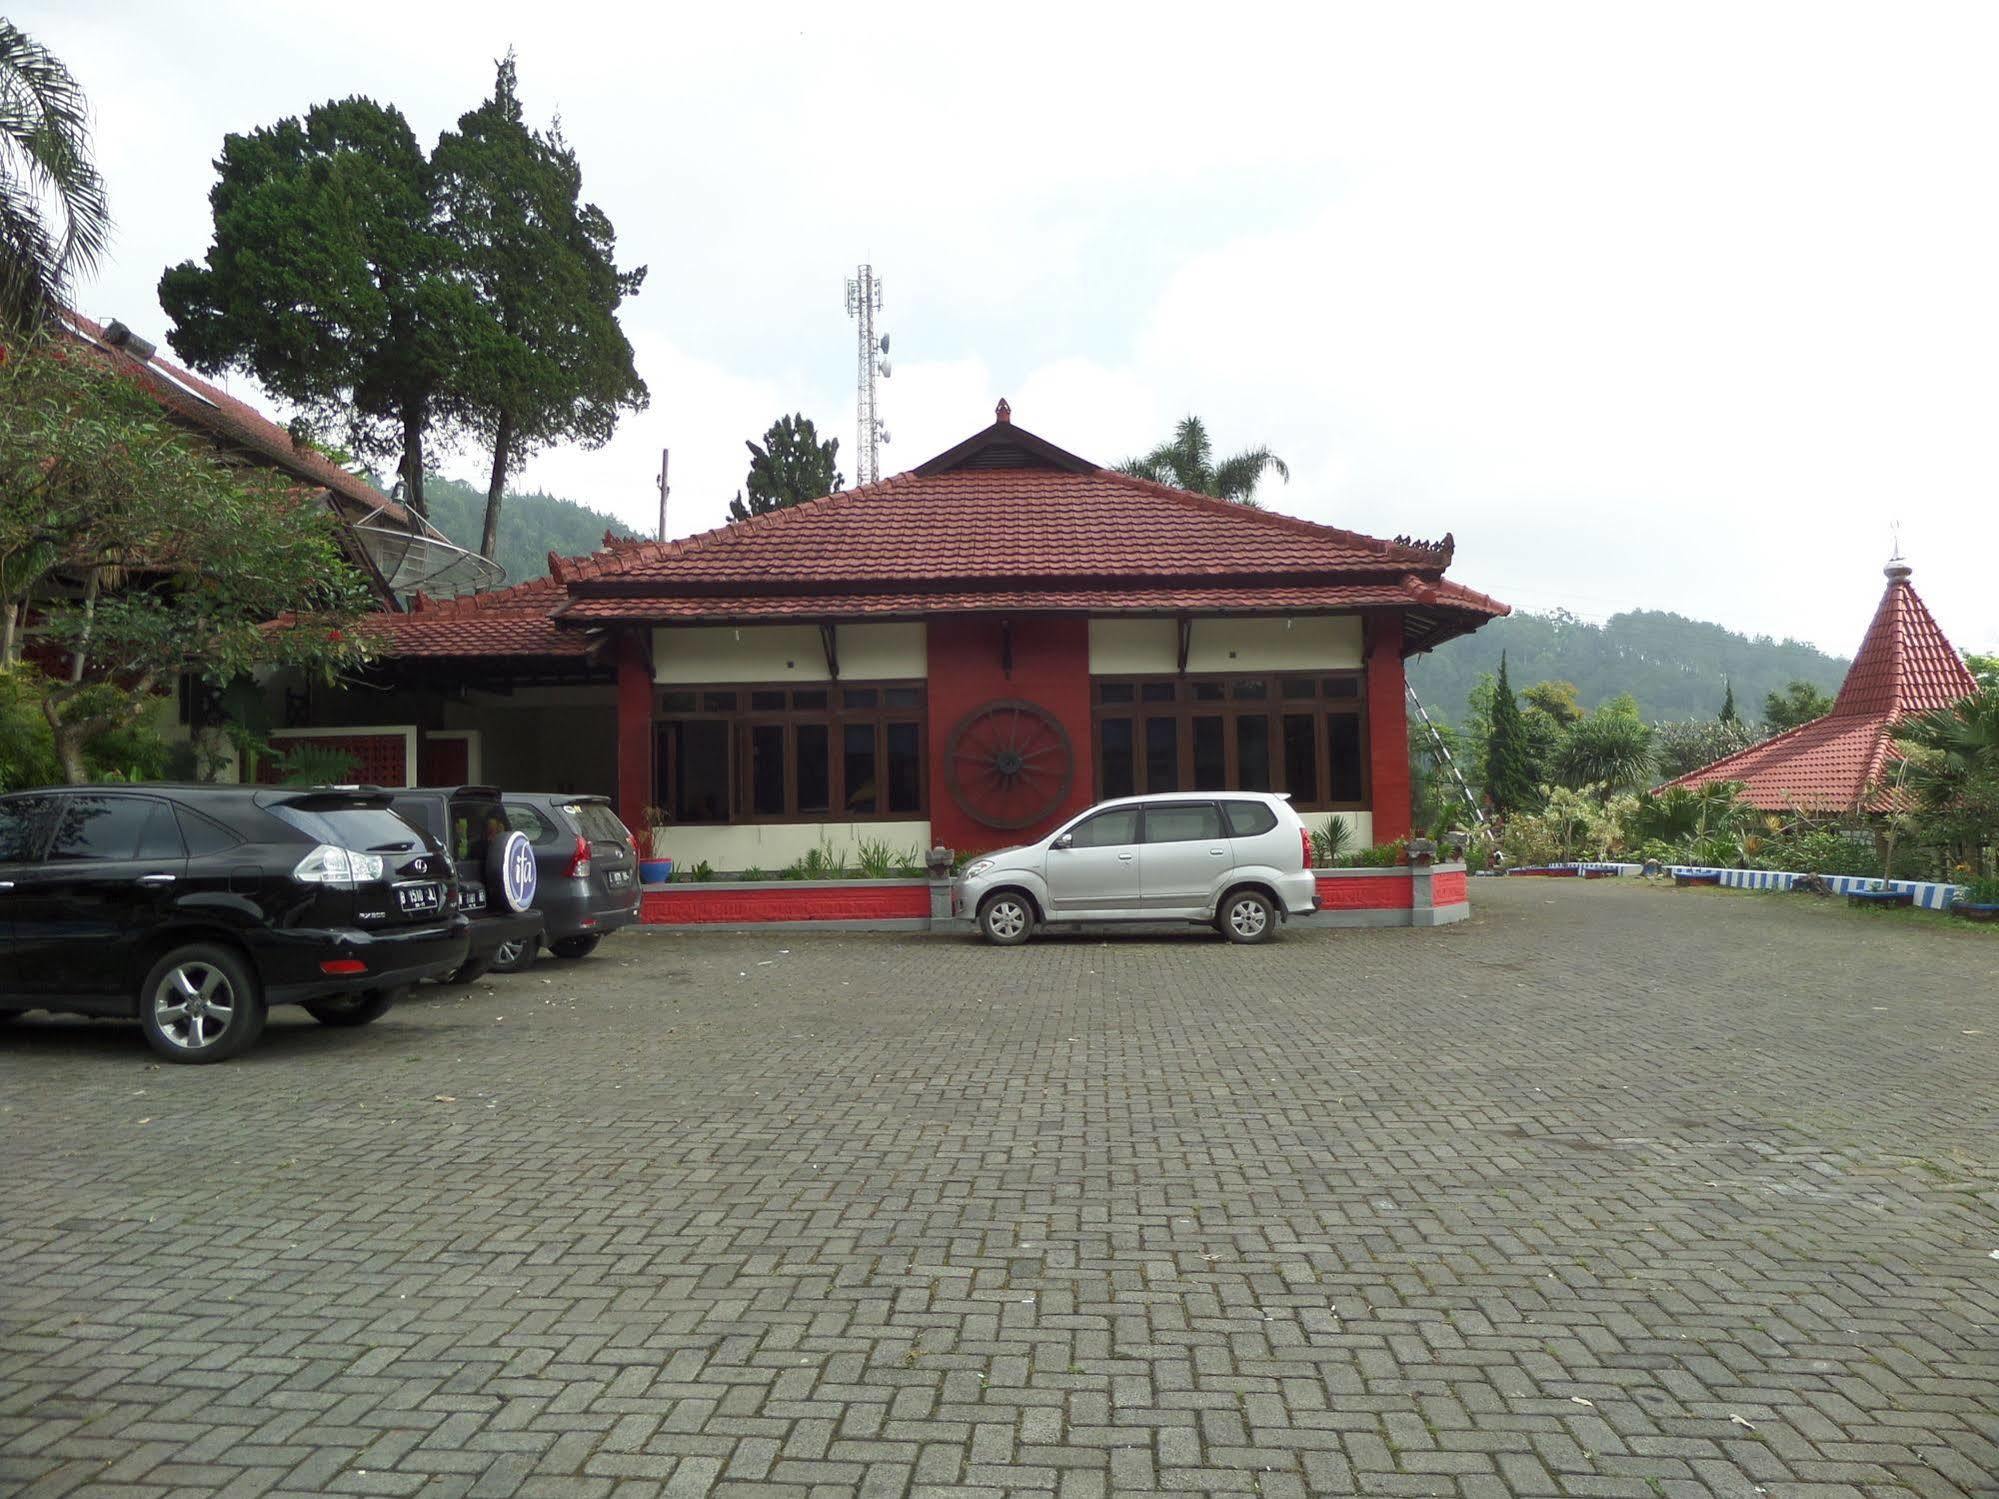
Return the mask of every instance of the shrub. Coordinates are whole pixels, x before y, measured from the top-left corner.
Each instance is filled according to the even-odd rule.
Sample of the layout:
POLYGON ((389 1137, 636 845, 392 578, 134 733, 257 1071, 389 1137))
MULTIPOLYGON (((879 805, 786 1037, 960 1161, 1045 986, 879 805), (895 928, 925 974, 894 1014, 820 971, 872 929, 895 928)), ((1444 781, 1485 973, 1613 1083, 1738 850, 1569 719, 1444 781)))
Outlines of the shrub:
POLYGON ((1999 877, 1983 877, 1970 880, 1965 886, 1965 903, 1979 905, 1999 905, 1999 877))
POLYGON ((1324 825, 1310 831, 1315 866, 1324 868, 1337 867, 1351 846, 1353 837, 1352 828, 1345 820, 1335 815, 1327 819, 1324 825))
POLYGON ((704 883, 712 881, 715 877, 715 872, 708 861, 703 860, 691 867, 675 866, 672 877, 675 882, 690 883, 704 883))

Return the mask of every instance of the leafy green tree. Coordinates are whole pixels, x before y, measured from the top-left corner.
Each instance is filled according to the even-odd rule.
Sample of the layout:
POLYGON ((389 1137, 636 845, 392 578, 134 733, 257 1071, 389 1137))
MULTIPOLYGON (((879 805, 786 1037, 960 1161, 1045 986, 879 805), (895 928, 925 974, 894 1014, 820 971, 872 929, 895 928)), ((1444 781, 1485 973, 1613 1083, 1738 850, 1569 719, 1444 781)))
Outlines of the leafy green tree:
POLYGON ((1834 698, 1804 680, 1792 680, 1780 691, 1773 691, 1766 696, 1764 704, 1765 721, 1773 733, 1783 732, 1830 713, 1834 703, 1834 698))
POLYGON ((1999 690, 1999 654, 1984 655, 1966 651, 1964 657, 1968 668, 1983 690, 1988 691, 1999 690))
POLYGON ((739 521, 840 491, 845 481, 837 468, 838 438, 819 441, 814 424, 801 414, 779 418, 765 433, 763 446, 745 441, 752 458, 744 489, 729 503, 731 521, 739 521))
POLYGON ((1739 722, 1732 685, 1732 681, 1728 680, 1723 704, 1717 719, 1723 723, 1734 723, 1739 722))
POLYGON ((1672 780, 1756 744, 1761 736, 1743 722, 1701 718, 1660 723, 1653 726, 1654 771, 1661 780, 1672 780))
POLYGON ((1898 759, 1892 768, 1891 781, 1914 799, 1919 810, 1915 820, 1918 836, 1942 849, 1953 866, 1975 875, 1991 875, 1993 854, 1999 851, 1999 690, 1986 688, 1948 708, 1935 710, 1904 720, 1896 729, 1898 759))
POLYGON ((1210 438, 1200 418, 1189 415, 1178 424, 1174 436, 1145 455, 1119 465, 1118 472, 1256 508, 1260 508, 1254 492, 1267 471, 1274 471, 1288 483, 1288 465, 1267 447, 1251 448, 1215 463, 1210 438))
POLYGON ((435 426, 450 434, 461 415, 456 393, 468 349, 491 339, 491 321, 435 211, 431 167, 400 111, 356 96, 316 106, 304 116, 225 139, 210 199, 215 237, 202 266, 187 261, 164 272, 158 287, 174 349, 202 372, 246 369, 270 390, 344 433, 345 445, 365 459, 401 453, 398 471, 405 500, 424 513, 425 441, 435 426))
POLYGON ((1503 814, 1534 810, 1540 803, 1527 726, 1509 683, 1507 661, 1503 652, 1494 692, 1485 760, 1485 790, 1493 805, 1503 814))
POLYGON ((1642 788, 1649 783, 1653 770, 1652 729, 1620 704, 1606 706, 1569 728, 1550 766, 1558 782, 1565 787, 1603 786, 1611 793, 1642 788))
POLYGON ((55 56, 4 18, 0 18, 0 328, 18 333, 47 324, 64 302, 76 277, 94 268, 106 247, 111 223, 103 182, 92 161, 87 102, 74 76, 55 56))
POLYGON ((557 126, 545 132, 529 128, 518 96, 515 60, 511 52, 497 64, 493 95, 442 136, 430 160, 442 233, 451 241, 454 262, 476 292, 488 320, 470 325, 471 339, 455 384, 457 403, 493 453, 480 550, 488 559, 496 555, 506 479, 541 448, 564 441, 595 449, 610 439, 622 411, 643 409, 650 399, 616 315, 621 302, 639 291, 646 268, 622 271, 614 264, 615 236, 610 220, 596 205, 583 203, 581 167, 557 126))
POLYGON ((1520 694, 1529 709, 1537 709, 1548 716, 1559 727, 1565 728, 1583 717, 1583 710, 1579 702, 1577 688, 1573 682, 1549 680, 1536 683, 1520 694))
POLYGON ((363 657, 365 647, 353 626, 374 603, 367 584, 341 552, 334 518, 322 502, 271 474, 233 467, 170 423, 138 385, 89 354, 41 341, 18 348, 0 371, 0 535, 34 534, 46 557, 37 598, 38 630, 78 662, 72 681, 50 684, 40 697, 56 764, 71 783, 88 780, 91 743, 131 729, 179 675, 192 674, 222 684, 263 667, 292 666, 327 677, 363 657))

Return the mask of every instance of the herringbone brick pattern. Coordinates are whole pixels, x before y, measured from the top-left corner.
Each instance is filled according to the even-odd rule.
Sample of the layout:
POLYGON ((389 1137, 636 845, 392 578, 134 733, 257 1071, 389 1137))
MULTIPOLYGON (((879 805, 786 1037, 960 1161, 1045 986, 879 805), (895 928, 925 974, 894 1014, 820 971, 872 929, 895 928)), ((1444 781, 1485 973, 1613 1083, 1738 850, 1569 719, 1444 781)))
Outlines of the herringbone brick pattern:
POLYGON ((466 994, 437 990, 358 1033, 280 1015, 255 1053, 220 1069, 153 1068, 132 1029, 30 1020, 0 1038, 0 1490, 19 1495, 591 1496, 1210 1493, 1267 1495, 1944 1496, 1999 1491, 1999 942, 1757 896, 1481 881, 1474 921, 1452 929, 1295 933, 1267 949, 1231 949, 1206 936, 1044 942, 1006 953, 927 938, 638 935, 466 994))

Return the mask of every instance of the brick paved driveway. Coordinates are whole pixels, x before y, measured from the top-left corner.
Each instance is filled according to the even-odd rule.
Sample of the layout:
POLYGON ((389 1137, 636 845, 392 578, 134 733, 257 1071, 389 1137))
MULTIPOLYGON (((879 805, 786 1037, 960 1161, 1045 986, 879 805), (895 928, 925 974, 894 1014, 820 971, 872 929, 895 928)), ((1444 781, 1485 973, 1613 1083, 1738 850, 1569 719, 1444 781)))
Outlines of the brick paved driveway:
POLYGON ((1014 953, 917 938, 627 936, 592 961, 424 998, 360 1033, 281 1017, 252 1056, 218 1069, 153 1068, 135 1030, 33 1020, 0 1038, 0 1491, 22 1494, 598 1495, 915 1492, 1554 1495, 1958 1495, 1999 1489, 1999 942, 1759 897, 1529 881, 1480 882, 1476 920, 1451 930, 1295 934, 1265 950, 1232 950, 1205 936, 1044 942, 1014 953))

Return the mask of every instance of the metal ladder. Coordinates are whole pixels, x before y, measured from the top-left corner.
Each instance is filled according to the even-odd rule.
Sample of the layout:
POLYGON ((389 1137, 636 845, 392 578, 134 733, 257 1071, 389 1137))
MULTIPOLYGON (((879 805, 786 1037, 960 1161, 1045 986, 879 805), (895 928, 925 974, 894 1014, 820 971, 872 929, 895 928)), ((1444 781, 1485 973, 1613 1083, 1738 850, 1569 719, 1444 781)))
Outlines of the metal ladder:
POLYGON ((1444 740, 1411 685, 1405 684, 1406 696, 1421 719, 1428 736, 1434 761, 1449 772, 1468 807, 1476 825, 1483 827, 1487 820, 1482 808, 1455 762, 1444 740))

